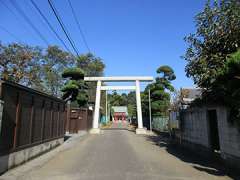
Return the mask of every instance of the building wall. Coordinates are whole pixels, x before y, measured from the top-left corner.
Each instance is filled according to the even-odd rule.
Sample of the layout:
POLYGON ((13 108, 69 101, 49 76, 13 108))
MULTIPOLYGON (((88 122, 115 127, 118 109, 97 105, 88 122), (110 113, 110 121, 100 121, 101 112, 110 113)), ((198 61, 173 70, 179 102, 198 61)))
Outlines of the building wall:
POLYGON ((114 116, 113 114, 114 118, 115 122, 117 120, 126 120, 127 116, 125 112, 114 112, 114 116))
POLYGON ((208 127, 207 118, 206 109, 194 108, 195 109, 186 110, 182 115, 182 128, 183 126, 182 133, 182 140, 189 141, 187 142, 193 143, 204 146, 204 147, 208 148, 209 146, 208 127))

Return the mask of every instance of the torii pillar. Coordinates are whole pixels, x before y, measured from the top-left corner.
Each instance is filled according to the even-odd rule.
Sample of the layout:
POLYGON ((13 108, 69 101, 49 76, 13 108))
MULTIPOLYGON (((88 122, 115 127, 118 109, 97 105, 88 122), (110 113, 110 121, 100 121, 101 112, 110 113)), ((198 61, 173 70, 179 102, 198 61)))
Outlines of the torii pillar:
POLYGON ((101 92, 101 85, 102 83, 99 79, 97 82, 96 96, 95 103, 94 113, 93 120, 93 126, 91 130, 90 131, 91 134, 98 134, 100 133, 99 122, 99 116, 100 108, 101 92))

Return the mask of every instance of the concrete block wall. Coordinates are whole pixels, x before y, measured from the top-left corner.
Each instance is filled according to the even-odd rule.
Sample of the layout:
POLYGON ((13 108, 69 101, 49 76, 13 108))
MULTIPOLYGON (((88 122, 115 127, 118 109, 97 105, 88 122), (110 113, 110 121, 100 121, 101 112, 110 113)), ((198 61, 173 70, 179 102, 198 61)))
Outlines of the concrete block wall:
POLYGON ((209 146, 208 127, 207 118, 206 109, 194 108, 195 109, 190 109, 184 112, 183 119, 184 127, 182 133, 182 140, 187 141, 191 143, 198 144, 208 148, 209 146))

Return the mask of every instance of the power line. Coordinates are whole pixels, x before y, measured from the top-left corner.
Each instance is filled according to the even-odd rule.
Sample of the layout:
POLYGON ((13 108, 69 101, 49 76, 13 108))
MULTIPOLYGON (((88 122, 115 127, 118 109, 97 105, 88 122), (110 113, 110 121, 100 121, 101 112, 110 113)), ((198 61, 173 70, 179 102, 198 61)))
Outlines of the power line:
POLYGON ((15 35, 6 29, 5 27, 1 26, 0 25, 0 29, 1 29, 11 36, 11 37, 15 39, 19 42, 22 43, 21 39, 19 38, 15 35))
POLYGON ((14 7, 18 12, 25 20, 38 35, 45 44, 46 42, 47 47, 49 44, 47 40, 36 27, 31 21, 28 17, 20 7, 15 0, 10 0, 10 1, 14 7))
POLYGON ((71 2, 72 1, 68 0, 69 5, 71 9, 73 15, 79 31, 81 35, 85 45, 87 48, 90 53, 91 51, 88 44, 83 32, 78 19, 73 7, 71 2))
POLYGON ((30 0, 30 1, 35 8, 47 24, 51 30, 55 35, 57 38, 62 44, 69 53, 72 54, 72 53, 65 43, 55 30, 54 28, 43 13, 42 12, 35 2, 33 1, 35 0, 30 0))
POLYGON ((64 23, 63 22, 63 21, 60 16, 59 13, 55 7, 52 1, 50 0, 48 0, 48 2, 51 8, 54 13, 54 14, 58 21, 64 33, 71 45, 74 51, 77 55, 78 56, 79 56, 78 49, 77 49, 73 40, 70 35, 70 34, 67 29, 64 23))
POLYGON ((68 32, 57 11, 57 9, 56 9, 51 1, 52 0, 48 0, 48 2, 52 10, 60 25, 63 31, 71 45, 74 51, 77 55, 78 57, 79 55, 77 48, 75 46, 74 42, 71 38, 69 33, 68 32))

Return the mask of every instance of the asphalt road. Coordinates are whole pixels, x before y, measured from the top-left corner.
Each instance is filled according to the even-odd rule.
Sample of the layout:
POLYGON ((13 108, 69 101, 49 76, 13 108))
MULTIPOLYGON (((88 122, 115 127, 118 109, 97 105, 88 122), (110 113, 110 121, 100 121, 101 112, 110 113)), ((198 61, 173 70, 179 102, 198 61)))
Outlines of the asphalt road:
POLYGON ((179 152, 168 147, 165 141, 155 137, 145 136, 137 136, 132 132, 125 130, 104 130, 104 133, 99 135, 87 135, 80 141, 76 141, 74 145, 66 150, 59 153, 50 160, 39 167, 33 169, 29 172, 24 174, 16 178, 22 180, 103 180, 189 180, 196 180, 200 179, 205 180, 212 180, 231 179, 223 172, 204 162, 204 160, 184 157, 186 154, 179 152))

